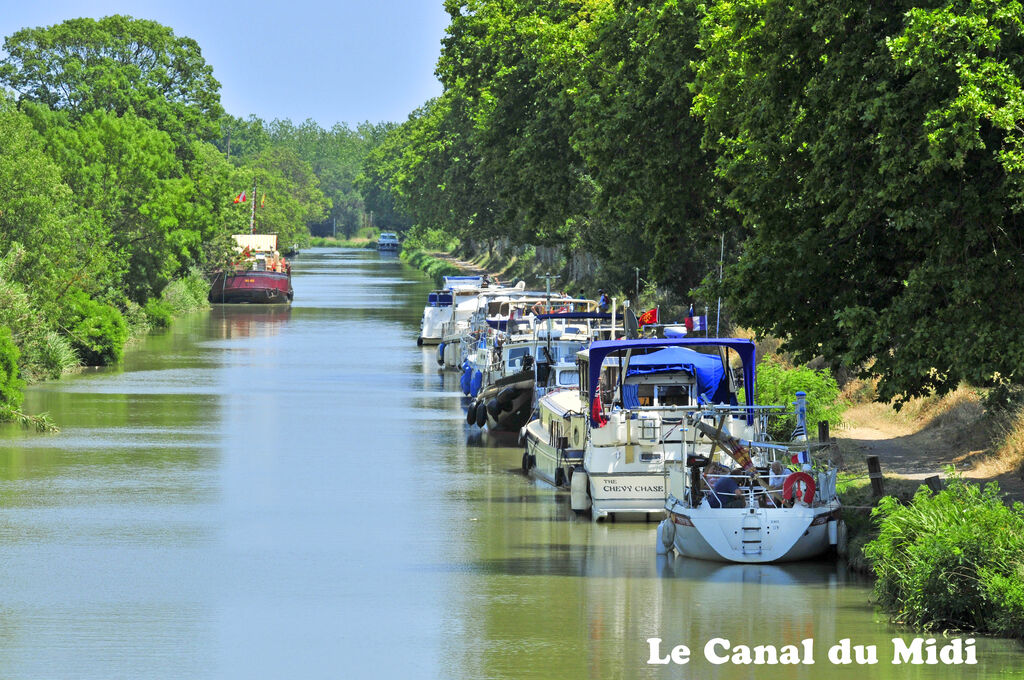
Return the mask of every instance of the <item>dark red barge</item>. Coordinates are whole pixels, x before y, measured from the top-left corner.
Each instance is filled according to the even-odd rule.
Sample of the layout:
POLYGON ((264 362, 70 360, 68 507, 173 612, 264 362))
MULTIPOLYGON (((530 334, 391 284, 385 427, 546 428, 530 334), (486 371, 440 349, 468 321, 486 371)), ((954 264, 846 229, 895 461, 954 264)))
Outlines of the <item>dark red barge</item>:
POLYGON ((289 264, 276 250, 277 235, 249 234, 233 236, 239 256, 232 270, 217 272, 213 277, 208 298, 211 303, 230 304, 289 304, 294 296, 291 280, 291 269, 289 264))

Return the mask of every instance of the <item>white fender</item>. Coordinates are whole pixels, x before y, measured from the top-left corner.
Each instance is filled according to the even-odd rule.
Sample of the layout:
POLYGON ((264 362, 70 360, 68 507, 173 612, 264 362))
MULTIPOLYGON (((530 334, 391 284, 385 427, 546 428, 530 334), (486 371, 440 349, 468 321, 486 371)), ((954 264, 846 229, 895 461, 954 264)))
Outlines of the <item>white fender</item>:
POLYGON ((590 509, 591 505, 591 500, 588 494, 589 480, 588 476, 584 470, 578 470, 572 475, 570 488, 571 508, 575 511, 585 511, 590 509))
POLYGON ((671 552, 674 548, 675 525, 669 517, 658 524, 657 531, 656 551, 658 555, 665 555, 671 552))

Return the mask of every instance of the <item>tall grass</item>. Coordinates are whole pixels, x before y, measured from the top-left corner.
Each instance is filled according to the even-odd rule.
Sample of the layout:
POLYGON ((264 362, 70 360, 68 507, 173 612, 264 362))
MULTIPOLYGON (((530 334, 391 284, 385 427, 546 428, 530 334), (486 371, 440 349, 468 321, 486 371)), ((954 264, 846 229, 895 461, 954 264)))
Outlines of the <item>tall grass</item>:
POLYGON ((864 553, 871 562, 876 576, 875 594, 897 622, 928 630, 963 630, 1022 638, 1024 634, 1024 505, 1007 506, 1002 501, 997 484, 991 483, 983 488, 949 473, 948 487, 934 496, 923 487, 906 506, 889 497, 882 499, 872 514, 879 527, 879 535, 864 547, 864 553))

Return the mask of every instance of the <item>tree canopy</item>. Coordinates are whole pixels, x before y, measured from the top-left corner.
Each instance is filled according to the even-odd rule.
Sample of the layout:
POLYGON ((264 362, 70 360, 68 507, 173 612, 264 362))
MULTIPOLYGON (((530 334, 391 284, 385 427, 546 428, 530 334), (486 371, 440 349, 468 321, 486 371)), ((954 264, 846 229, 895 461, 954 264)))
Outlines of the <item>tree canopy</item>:
POLYGON ((1019 339, 1021 274, 1024 158, 1024 11, 1017 0, 903 0, 886 6, 759 0, 448 0, 451 21, 437 69, 445 90, 392 132, 364 163, 364 191, 387 193, 414 221, 471 241, 504 238, 520 244, 552 244, 596 254, 611 285, 630 289, 634 267, 676 299, 725 295, 732 321, 781 337, 800 359, 815 356, 879 376, 880 399, 947 391, 963 380, 985 387, 1024 383, 1024 341, 1019 339), (725 285, 717 286, 717 261, 722 237, 727 245, 725 285))

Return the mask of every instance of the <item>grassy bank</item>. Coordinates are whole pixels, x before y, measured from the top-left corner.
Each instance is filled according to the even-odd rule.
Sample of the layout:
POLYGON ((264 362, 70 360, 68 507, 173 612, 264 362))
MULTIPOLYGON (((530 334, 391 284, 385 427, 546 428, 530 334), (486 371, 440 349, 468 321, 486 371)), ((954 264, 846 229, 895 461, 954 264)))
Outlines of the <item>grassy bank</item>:
POLYGON ((124 298, 119 306, 98 302, 81 291, 71 290, 65 296, 60 314, 48 322, 33 306, 28 296, 18 287, 5 282, 0 275, 0 293, 6 293, 10 304, 3 309, 0 320, 10 319, 0 325, 0 421, 11 421, 43 431, 53 431, 57 428, 49 418, 25 413, 20 410, 22 396, 20 389, 24 384, 59 378, 86 365, 105 365, 120 362, 126 345, 153 330, 170 326, 175 318, 208 307, 209 284, 201 271, 193 270, 184 277, 171 281, 157 297, 150 298, 144 306, 124 298))
POLYGON ((402 260, 428 274, 439 287, 443 284, 443 276, 455 276, 465 273, 462 269, 453 264, 449 260, 441 259, 424 250, 409 250, 404 248, 399 255, 402 260))

